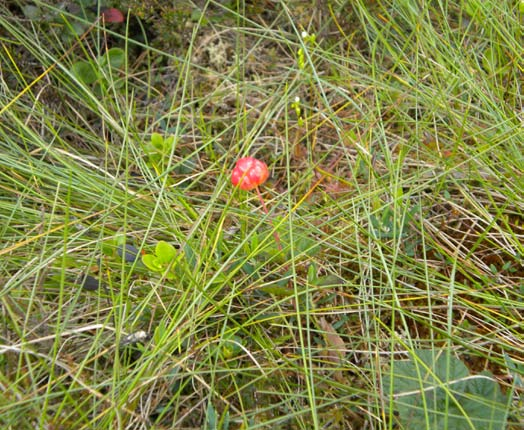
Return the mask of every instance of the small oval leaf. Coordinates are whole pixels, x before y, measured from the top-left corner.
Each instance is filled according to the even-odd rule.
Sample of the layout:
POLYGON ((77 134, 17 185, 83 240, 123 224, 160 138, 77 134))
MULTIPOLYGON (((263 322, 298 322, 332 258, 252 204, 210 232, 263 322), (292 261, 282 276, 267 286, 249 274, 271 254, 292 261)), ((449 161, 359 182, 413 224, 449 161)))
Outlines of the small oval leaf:
POLYGON ((164 241, 159 241, 156 246, 155 253, 159 263, 162 264, 167 264, 171 262, 175 259, 177 253, 175 248, 170 244, 164 241))
POLYGON ((78 61, 72 65, 71 70, 72 74, 80 81, 85 85, 89 85, 95 82, 98 78, 96 69, 92 64, 86 61, 78 61))
POLYGON ((107 55, 110 66, 114 68, 121 68, 125 63, 125 52, 123 49, 114 47, 108 50, 106 55, 107 55))
POLYGON ((155 272, 160 272, 163 270, 163 266, 154 255, 150 254, 146 254, 142 256, 142 261, 145 266, 149 269, 155 272))

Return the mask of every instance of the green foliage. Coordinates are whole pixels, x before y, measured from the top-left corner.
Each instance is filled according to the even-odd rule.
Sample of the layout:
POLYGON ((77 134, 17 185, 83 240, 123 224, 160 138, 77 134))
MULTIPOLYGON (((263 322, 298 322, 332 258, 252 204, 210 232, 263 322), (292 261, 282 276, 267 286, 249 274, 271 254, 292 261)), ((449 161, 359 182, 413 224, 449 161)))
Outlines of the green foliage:
MULTIPOLYGON (((261 255, 264 258, 273 258, 281 262, 286 261, 291 257, 293 252, 294 257, 300 260, 310 259, 318 254, 321 248, 318 243, 311 236, 305 228, 296 226, 291 233, 285 223, 275 229, 278 233, 280 240, 281 249, 279 249, 273 238, 273 229, 266 228, 258 232, 253 232, 251 237, 250 248, 250 252, 256 252, 262 239, 266 237, 272 237, 272 246, 267 247, 261 255)), ((276 218, 275 225, 278 225, 280 219, 276 218)))
POLYGON ((393 361, 391 373, 384 378, 384 393, 393 395, 395 406, 399 413, 399 419, 404 429, 451 429, 496 430, 504 428, 507 414, 507 397, 502 394, 500 388, 490 372, 486 371, 472 376, 463 362, 453 356, 448 356, 443 351, 416 350, 413 358, 407 361, 393 361))
POLYGON ((120 234, 108 240, 104 240, 101 245, 102 254, 112 259, 116 259, 117 260, 121 259, 128 263, 133 263, 137 261, 140 254, 139 250, 132 244, 132 240, 127 238, 123 235, 120 234))
POLYGON ((304 124, 304 118, 302 114, 301 101, 299 97, 297 96, 294 101, 290 104, 290 108, 294 110, 296 115, 298 124, 299 126, 303 126, 304 124))
MULTIPOLYGON (((98 8, 98 0, 74 0, 70 2, 62 2, 52 8, 44 7, 38 3, 25 5, 22 8, 25 17, 36 23, 55 28, 61 28, 59 34, 62 41, 67 42, 73 41, 85 32, 97 18, 98 8)), ((99 6, 103 8, 103 0, 99 6)))
POLYGON ((321 13, 311 13, 313 2, 116 0, 110 6, 126 8, 127 26, 104 28, 91 8, 95 0, 9 0, 8 5, 29 4, 24 20, 0 1, 2 72, 0 87, 0 210, 3 331, 0 358, 2 380, 0 428, 132 428, 142 416, 150 428, 427 428, 503 428, 508 405, 508 428, 523 421, 522 403, 516 394, 522 389, 522 306, 524 298, 522 259, 523 207, 521 89, 521 2, 393 2, 322 2, 321 13), (230 183, 229 167, 241 155, 255 155, 271 162, 271 178, 261 190, 271 213, 264 213, 254 193, 236 193, 230 183), (472 364, 506 376, 508 397, 503 396, 490 373, 472 375, 460 361, 414 354, 414 345, 429 348, 436 339, 456 350, 477 354, 472 364), (395 362, 389 373, 381 358, 398 353, 398 343, 387 340, 400 331, 412 361, 395 362), (143 267, 139 243, 150 243, 143 267), (113 43, 127 50, 104 52, 113 43))
POLYGON ((111 86, 116 89, 122 89, 125 83, 123 79, 117 79, 119 70, 125 66, 126 60, 125 50, 115 47, 110 49, 104 54, 99 56, 95 62, 80 60, 74 63, 71 67, 71 73, 82 83, 87 86, 93 85, 94 93, 100 95, 104 95, 111 86))
POLYGON ((176 264, 181 254, 177 255, 178 254, 175 248, 170 244, 164 241, 159 241, 156 246, 154 254, 147 254, 142 255, 142 261, 145 266, 152 271, 162 273, 166 278, 171 280, 176 278, 176 264))
POLYGON ((152 133, 150 141, 142 145, 144 151, 148 158, 148 165, 152 168, 159 174, 165 172, 169 162, 169 158, 172 156, 176 142, 174 136, 164 137, 158 133, 152 133))
POLYGON ((231 359, 239 355, 242 351, 242 339, 238 336, 234 335, 230 335, 224 337, 221 342, 221 353, 224 359, 231 359))
MULTIPOLYGON (((314 47, 316 44, 316 36, 315 34, 311 34, 311 35, 304 31, 302 34, 303 41, 305 46, 308 47, 314 47)), ((306 58, 305 53, 303 48, 299 48, 297 52, 297 63, 300 70, 304 70, 306 67, 306 58)))
POLYGON ((524 388, 524 364, 518 363, 514 360, 507 354, 505 354, 504 357, 508 370, 512 377, 514 382, 515 386, 520 388, 520 389, 524 388))
POLYGON ((82 60, 75 63, 71 66, 71 71, 76 78, 80 81, 86 85, 90 85, 95 82, 98 78, 98 74, 95 66, 91 63, 87 61, 82 60))
POLYGON ((202 9, 202 5, 189 0, 178 0, 174 2, 170 0, 149 0, 145 2, 141 0, 126 0, 126 4, 133 13, 151 28, 152 32, 155 33, 155 38, 149 41, 150 45, 159 49, 177 50, 185 46, 192 36, 192 32, 194 28, 204 29, 212 24, 217 25, 234 24, 237 18, 236 11, 237 5, 236 1, 223 1, 219 3, 207 2, 206 7, 202 9))
POLYGON ((206 421, 206 429, 213 430, 228 430, 230 422, 229 413, 230 412, 226 410, 220 417, 216 409, 210 401, 207 406, 206 421))
POLYGON ((166 321, 159 321, 159 322, 155 328, 153 334, 153 342, 156 344, 162 344, 165 340, 166 333, 168 332, 168 328, 165 322, 166 321))
POLYGON ((508 64, 510 64, 510 60, 505 54, 503 48, 498 43, 494 43, 485 49, 483 53, 482 60, 482 65, 486 71, 492 74, 503 74, 508 68, 508 64))
POLYGON ((99 63, 102 68, 109 67, 115 69, 119 69, 125 66, 126 58, 125 52, 123 49, 114 47, 109 49, 106 53, 99 58, 99 63))
MULTIPOLYGON (((277 228, 280 240, 280 248, 275 241, 273 233, 273 228, 263 228, 258 232, 253 230, 250 240, 245 249, 246 256, 251 255, 255 257, 248 259, 243 259, 240 265, 243 272, 255 278, 263 278, 265 270, 272 264, 279 263, 284 263, 292 258, 299 262, 312 261, 313 258, 318 255, 321 249, 319 245, 304 228, 296 227, 291 234, 288 229, 284 225, 277 228), (263 245, 261 244, 266 238, 270 242, 263 245)), ((275 283, 260 287, 260 291, 280 297, 287 297, 294 294, 294 290, 288 287, 288 282, 292 273, 292 269, 280 274, 278 279, 275 283)), ((311 282, 311 285, 320 285, 325 281, 325 277, 321 277, 311 282)), ((230 267, 230 270, 234 270, 237 266, 236 264, 230 267)), ((310 267, 315 266, 312 263, 310 267)))

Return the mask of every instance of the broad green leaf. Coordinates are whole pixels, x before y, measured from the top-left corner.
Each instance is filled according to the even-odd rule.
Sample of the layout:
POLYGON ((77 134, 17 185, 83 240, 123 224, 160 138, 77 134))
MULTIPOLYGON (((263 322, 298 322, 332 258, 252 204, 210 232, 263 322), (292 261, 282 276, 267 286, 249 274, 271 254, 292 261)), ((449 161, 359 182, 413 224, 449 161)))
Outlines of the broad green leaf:
POLYGON ((113 256, 115 252, 117 244, 116 240, 110 240, 106 241, 102 241, 101 244, 101 251, 104 255, 109 256, 113 256))
POLYGON ((177 274, 173 272, 169 271, 170 272, 165 273, 165 278, 169 280, 175 280, 177 278, 177 274))
POLYGON ((96 81, 98 77, 97 72, 93 64, 83 60, 75 63, 71 66, 71 71, 76 78, 80 81, 86 85, 90 85, 96 81))
POLYGON ((438 386, 436 385, 449 384, 456 391, 462 391, 464 383, 462 380, 468 377, 469 371, 462 361, 453 356, 449 356, 449 363, 446 353, 443 351, 419 350, 416 355, 427 365, 430 370, 423 371, 423 374, 426 374, 426 381, 429 385, 438 386))
MULTIPOLYGON (((520 387, 524 387, 524 365, 516 362, 507 354, 504 354, 506 365, 509 372, 513 378, 516 386, 520 387)), ((524 295, 524 290, 520 293, 524 295)), ((521 290, 524 286, 524 283, 521 287, 521 290)))
POLYGON ((224 358, 230 359, 238 355, 242 352, 241 344, 242 346, 242 339, 235 335, 230 335, 232 336, 227 336, 222 340, 221 345, 221 351, 224 358))
POLYGON ((168 264, 174 260, 176 256, 177 252, 175 248, 170 244, 164 241, 159 241, 156 246, 155 251, 156 256, 159 263, 164 265, 168 264))
POLYGON ((461 403, 471 419, 475 421, 477 429, 488 429, 492 430, 505 428, 506 420, 508 397, 502 394, 500 387, 489 370, 481 373, 474 378, 469 379, 468 382, 465 396, 461 403))
POLYGON ((42 16, 42 11, 37 7, 33 5, 27 5, 22 8, 23 13, 25 17, 31 20, 37 20, 41 18, 42 16))
POLYGON ((251 236, 250 243, 250 251, 254 252, 255 251, 258 249, 259 243, 259 238, 257 232, 253 232, 251 236))
POLYGON ((166 341, 165 340, 164 338, 167 331, 167 327, 165 322, 161 320, 154 330, 153 335, 153 341, 157 344, 161 344, 166 341))
POLYGON ((158 133, 153 133, 151 137, 151 143, 153 147, 160 151, 163 151, 164 145, 164 139, 162 135, 158 133))
POLYGON ((155 272, 160 272, 164 270, 164 266, 159 262, 157 257, 151 254, 146 254, 142 256, 142 261, 145 266, 151 270, 155 272))
POLYGON ((310 257, 316 256, 320 250, 320 248, 317 241, 316 241, 304 234, 299 234, 294 238, 295 242, 295 249, 300 252, 310 257))
POLYGON ((384 391, 389 394, 391 388, 396 396, 395 405, 404 429, 417 430, 421 428, 438 429, 444 428, 453 429, 492 430, 504 428, 507 405, 498 385, 488 373, 471 379, 468 369, 462 361, 453 356, 447 357, 445 351, 420 350, 415 353, 417 359, 394 362, 392 372, 384 378, 384 391))
POLYGON ((106 56, 109 62, 109 65, 114 68, 120 68, 124 66, 125 62, 125 52, 124 50, 120 48, 115 47, 110 49, 106 52, 106 56))

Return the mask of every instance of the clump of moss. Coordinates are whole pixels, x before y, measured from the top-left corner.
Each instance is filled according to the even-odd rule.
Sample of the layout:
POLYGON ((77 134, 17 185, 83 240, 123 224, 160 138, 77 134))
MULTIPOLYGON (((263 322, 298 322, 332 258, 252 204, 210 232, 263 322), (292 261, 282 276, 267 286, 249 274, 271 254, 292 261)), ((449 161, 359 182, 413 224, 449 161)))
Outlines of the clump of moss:
POLYGON ((176 2, 161 0, 150 0, 146 2, 139 0, 123 0, 122 7, 128 10, 133 18, 138 19, 152 37, 147 41, 149 45, 162 50, 182 48, 189 42, 193 26, 199 16, 199 10, 190 2, 185 0, 176 2))

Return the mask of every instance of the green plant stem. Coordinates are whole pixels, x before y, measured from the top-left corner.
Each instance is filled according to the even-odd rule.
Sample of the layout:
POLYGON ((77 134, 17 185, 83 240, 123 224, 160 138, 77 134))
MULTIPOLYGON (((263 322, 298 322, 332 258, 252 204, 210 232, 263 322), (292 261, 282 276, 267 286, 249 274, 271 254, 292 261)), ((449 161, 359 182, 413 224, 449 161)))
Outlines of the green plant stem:
MULTIPOLYGON (((263 198, 260 191, 259 187, 257 185, 256 189, 257 195, 259 200, 266 215, 269 213, 267 207, 263 198)), ((278 250, 281 251, 282 249, 281 241, 278 232, 275 230, 273 233, 278 250)), ((274 222, 270 221, 273 226, 274 227, 273 223, 274 222)))

